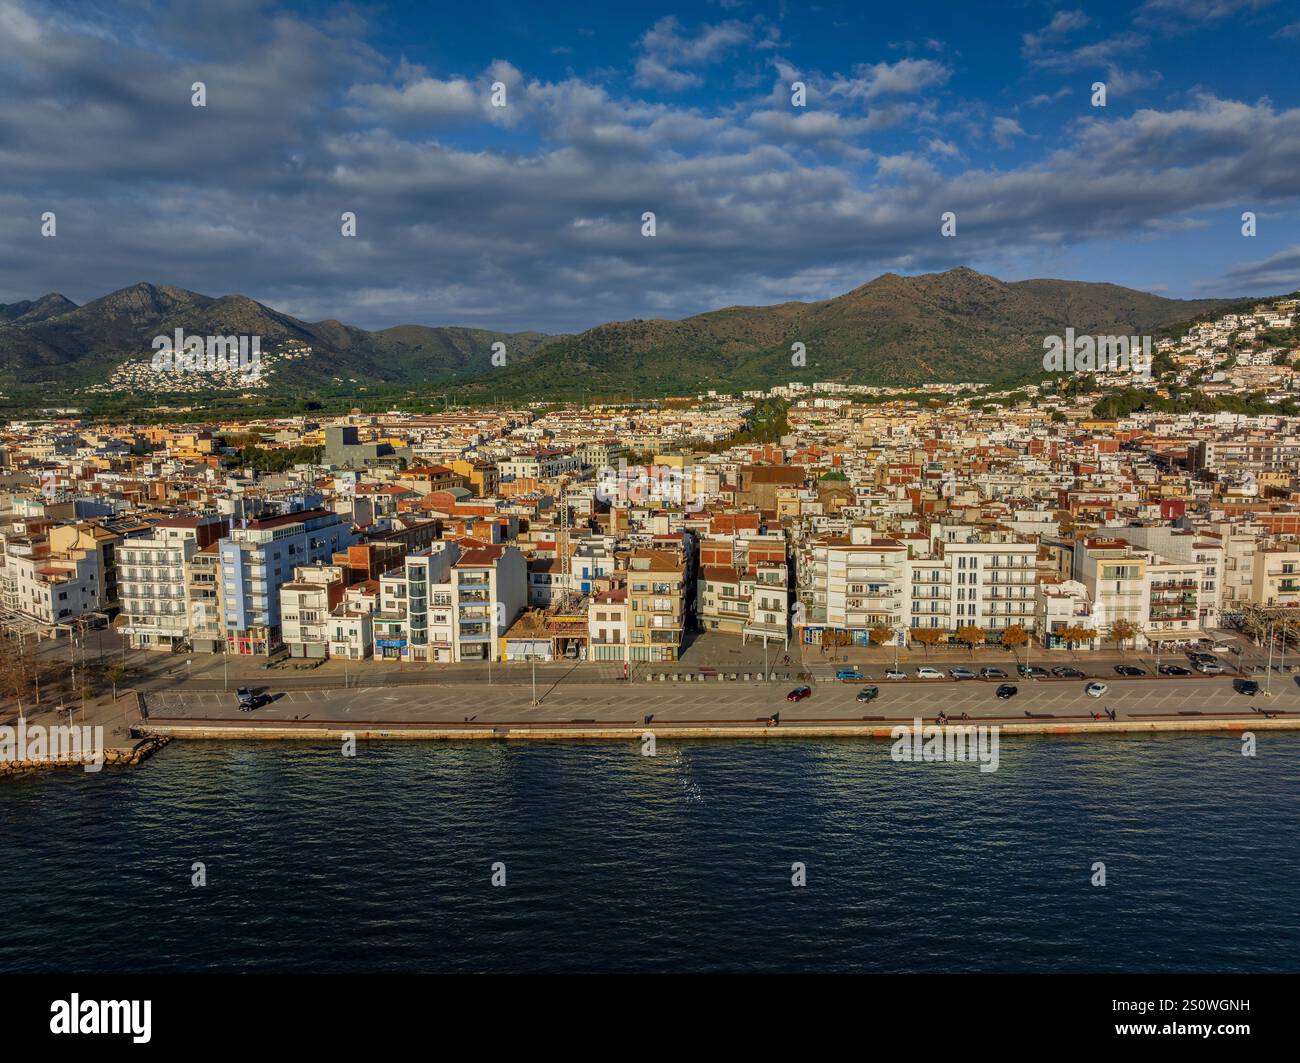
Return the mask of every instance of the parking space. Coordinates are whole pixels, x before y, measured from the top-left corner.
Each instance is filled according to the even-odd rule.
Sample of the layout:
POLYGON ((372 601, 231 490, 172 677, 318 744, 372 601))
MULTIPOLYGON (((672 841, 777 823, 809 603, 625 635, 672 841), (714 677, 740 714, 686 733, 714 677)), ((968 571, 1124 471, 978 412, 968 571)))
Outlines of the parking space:
POLYGON ((580 722, 641 723, 649 715, 657 722, 753 721, 780 712, 782 720, 933 718, 941 709, 952 719, 966 712, 971 718, 1014 717, 1031 713, 1086 718, 1110 708, 1122 716, 1249 713, 1260 708, 1273 712, 1300 712, 1300 688, 1293 682, 1276 684, 1271 696, 1248 697, 1237 692, 1232 678, 1124 679, 1106 678, 1108 690, 1101 698, 1088 697, 1083 680, 1051 681, 1011 679, 1019 692, 1007 701, 996 698, 997 683, 980 681, 874 682, 880 695, 868 704, 855 701, 862 682, 814 682, 812 696, 795 704, 786 701, 792 683, 730 682, 581 684, 545 692, 541 705, 532 705, 530 688, 516 685, 445 684, 403 688, 379 687, 343 690, 270 690, 275 700, 252 713, 240 713, 233 693, 172 690, 148 694, 150 715, 157 718, 416 723, 580 722))

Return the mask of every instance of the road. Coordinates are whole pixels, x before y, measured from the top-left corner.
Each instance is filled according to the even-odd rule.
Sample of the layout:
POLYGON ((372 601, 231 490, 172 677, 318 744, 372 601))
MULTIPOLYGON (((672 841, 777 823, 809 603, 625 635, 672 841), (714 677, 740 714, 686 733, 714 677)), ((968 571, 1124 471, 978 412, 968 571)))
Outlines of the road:
POLYGON ((732 681, 539 685, 540 705, 532 705, 530 688, 506 684, 441 683, 410 687, 380 687, 343 690, 293 690, 280 693, 274 702, 250 714, 238 712, 234 695, 191 689, 152 691, 146 695, 151 720, 206 720, 477 724, 601 724, 641 726, 649 715, 654 724, 754 723, 779 712, 782 724, 789 722, 933 719, 941 708, 955 722, 964 712, 972 721, 1026 720, 1026 713, 1073 721, 1092 721, 1092 714, 1109 707, 1126 720, 1175 719, 1187 715, 1249 719, 1260 709, 1283 714, 1300 714, 1300 687, 1295 680, 1275 681, 1273 695, 1252 698, 1236 692, 1232 678, 1107 679, 1109 692, 1099 700, 1084 695, 1084 681, 1015 681, 1020 693, 1006 702, 995 698, 996 682, 911 681, 878 684, 881 696, 866 705, 855 701, 861 683, 817 682, 812 697, 794 704, 785 700, 791 684, 732 681))

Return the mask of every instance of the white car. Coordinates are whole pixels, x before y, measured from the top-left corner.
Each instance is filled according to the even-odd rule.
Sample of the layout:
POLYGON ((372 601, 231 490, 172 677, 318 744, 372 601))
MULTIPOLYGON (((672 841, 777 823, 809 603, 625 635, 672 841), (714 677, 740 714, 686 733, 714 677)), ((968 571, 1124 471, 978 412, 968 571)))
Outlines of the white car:
POLYGON ((1087 685, 1085 692, 1089 697, 1099 698, 1108 692, 1108 685, 1098 682, 1094 682, 1087 685))
POLYGON ((916 677, 920 679, 943 679, 945 674, 936 668, 925 666, 916 668, 916 677))
POLYGON ((891 668, 885 671, 884 678, 888 680, 898 680, 905 679, 906 677, 905 673, 899 670, 891 668))

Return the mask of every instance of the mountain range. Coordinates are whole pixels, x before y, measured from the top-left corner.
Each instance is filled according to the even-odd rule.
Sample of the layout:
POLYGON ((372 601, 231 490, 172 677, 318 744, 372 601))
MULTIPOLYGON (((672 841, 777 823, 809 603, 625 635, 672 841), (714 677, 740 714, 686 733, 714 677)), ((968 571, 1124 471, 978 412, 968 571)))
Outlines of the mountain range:
POLYGON ((1005 281, 961 267, 940 273, 904 277, 889 272, 843 295, 822 301, 721 309, 678 320, 631 320, 606 323, 571 336, 406 324, 371 332, 332 320, 304 322, 242 295, 212 297, 168 285, 135 284, 80 306, 56 293, 0 307, 0 380, 6 387, 66 389, 105 382, 122 362, 148 362, 153 337, 181 329, 189 335, 260 335, 264 353, 292 341, 311 346, 311 354, 273 381, 276 389, 302 395, 337 394, 360 385, 452 388, 464 395, 541 398, 580 394, 653 396, 716 388, 766 387, 795 380, 890 384, 1027 379, 1041 366, 1043 338, 1073 328, 1077 334, 1151 334, 1236 305, 1240 300, 1175 300, 1110 284, 1059 280, 1005 281), (508 364, 492 366, 493 344, 504 343, 508 364), (804 344, 806 366, 791 365, 793 344, 804 344))

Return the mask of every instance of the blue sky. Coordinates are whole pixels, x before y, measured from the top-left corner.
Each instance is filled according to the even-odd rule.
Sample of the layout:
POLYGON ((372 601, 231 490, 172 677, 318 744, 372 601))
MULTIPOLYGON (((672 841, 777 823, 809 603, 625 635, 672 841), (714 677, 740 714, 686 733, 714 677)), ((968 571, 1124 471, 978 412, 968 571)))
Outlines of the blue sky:
POLYGON ((1128 3, 781 4, 740 0, 692 4, 264 4, 251 1, 82 3, 0 2, 0 303, 57 290, 80 302, 143 279, 218 295, 237 291, 299 316, 375 327, 410 322, 569 332, 618 317, 679 317, 722 305, 832 297, 887 271, 916 274, 965 264, 1008 280, 1045 276, 1108 281, 1175 296, 1267 294, 1300 286, 1300 5, 1291 0, 1138 0, 1128 3), (339 235, 340 212, 357 213, 357 237, 339 235), (40 213, 56 212, 58 236, 41 238, 40 213), (938 235, 943 211, 957 213, 957 237, 938 235), (1259 235, 1242 237, 1240 215, 1255 211, 1259 235), (207 107, 190 106, 192 82, 206 83, 207 107), (1091 106, 1093 82, 1107 83, 1107 107, 1091 106), (657 235, 641 236, 642 212, 656 212, 657 235), (792 82, 807 85, 807 106, 791 106, 792 82), (493 82, 506 85, 506 107, 490 105, 493 82))

